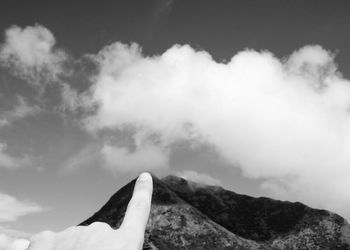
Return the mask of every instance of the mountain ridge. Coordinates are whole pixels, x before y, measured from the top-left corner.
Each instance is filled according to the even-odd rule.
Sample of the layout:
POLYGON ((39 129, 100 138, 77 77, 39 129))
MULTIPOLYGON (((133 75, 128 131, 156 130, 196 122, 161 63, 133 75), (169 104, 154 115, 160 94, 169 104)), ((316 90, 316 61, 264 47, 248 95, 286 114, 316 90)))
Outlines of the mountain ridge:
MULTIPOLYGON (((226 190, 218 186, 210 186, 188 181, 176 176, 168 176, 160 179, 153 175, 153 183, 154 189, 152 199, 152 206, 149 220, 146 228, 144 249, 350 249, 350 227, 346 220, 340 216, 325 210, 311 208, 299 202, 290 202, 274 200, 266 197, 256 198, 226 190)), ((118 228, 122 221, 128 203, 131 197, 135 181, 134 179, 114 194, 100 210, 79 225, 88 225, 96 221, 108 223, 112 228, 118 228)))

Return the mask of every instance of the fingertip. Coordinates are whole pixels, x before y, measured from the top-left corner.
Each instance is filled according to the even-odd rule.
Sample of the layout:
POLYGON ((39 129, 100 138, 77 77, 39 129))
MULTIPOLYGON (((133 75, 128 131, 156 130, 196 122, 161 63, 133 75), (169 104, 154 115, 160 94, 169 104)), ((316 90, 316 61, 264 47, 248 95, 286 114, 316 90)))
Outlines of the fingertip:
POLYGON ((134 188, 132 200, 136 200, 138 204, 139 203, 146 203, 146 204, 150 203, 151 197, 152 197, 153 187, 153 182, 151 174, 147 172, 145 172, 140 174, 136 181, 134 188))
POLYGON ((141 173, 138 178, 137 181, 142 181, 140 182, 148 181, 152 181, 152 177, 150 173, 146 172, 142 173, 141 173))
POLYGON ((153 183, 151 173, 145 172, 140 174, 136 181, 134 188, 133 194, 129 202, 121 228, 132 231, 135 237, 143 238, 144 231, 149 217, 151 206, 153 187, 153 183))

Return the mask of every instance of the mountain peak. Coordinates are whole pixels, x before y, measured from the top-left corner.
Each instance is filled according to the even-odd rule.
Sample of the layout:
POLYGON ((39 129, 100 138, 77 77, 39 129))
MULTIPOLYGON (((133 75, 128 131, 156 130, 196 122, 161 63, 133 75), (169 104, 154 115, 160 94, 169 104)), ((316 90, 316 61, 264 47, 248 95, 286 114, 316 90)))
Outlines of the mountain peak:
MULTIPOLYGON (((302 248, 313 249, 350 249, 350 228, 346 221, 340 216, 325 210, 313 209, 299 202, 286 202, 265 198, 256 198, 235 193, 216 186, 209 186, 186 180, 177 176, 171 175, 160 179, 153 175, 153 191, 151 212, 145 235, 145 249, 292 249, 298 249, 302 248)), ((135 179, 134 179, 114 194, 104 206, 90 218, 85 221, 80 225, 88 225, 96 221, 107 222, 112 228, 118 228, 122 221, 128 203, 132 195, 135 179)))

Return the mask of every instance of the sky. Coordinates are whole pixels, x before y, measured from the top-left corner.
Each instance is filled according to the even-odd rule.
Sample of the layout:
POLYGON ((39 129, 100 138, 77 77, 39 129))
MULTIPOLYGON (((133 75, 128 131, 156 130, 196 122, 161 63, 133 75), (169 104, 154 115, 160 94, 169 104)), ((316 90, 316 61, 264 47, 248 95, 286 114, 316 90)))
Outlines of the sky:
POLYGON ((3 0, 0 9, 0 233, 23 236, 46 230, 58 231, 81 222, 98 210, 112 194, 143 171, 150 171, 160 176, 174 174, 205 184, 221 185, 233 191, 254 196, 265 196, 283 200, 300 201, 310 206, 334 211, 350 219, 350 113, 350 43, 349 18, 350 4, 346 1, 219 0, 131 0, 97 1, 3 0))

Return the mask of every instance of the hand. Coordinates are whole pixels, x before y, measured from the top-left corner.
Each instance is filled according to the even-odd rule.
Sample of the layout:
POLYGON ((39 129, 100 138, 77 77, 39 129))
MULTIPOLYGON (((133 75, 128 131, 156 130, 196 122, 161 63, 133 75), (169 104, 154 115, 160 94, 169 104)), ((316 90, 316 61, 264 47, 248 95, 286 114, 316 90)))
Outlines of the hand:
POLYGON ((96 222, 88 226, 83 226, 71 227, 61 232, 55 233, 48 231, 40 233, 32 237, 28 250, 122 250, 137 250, 142 249, 144 237, 144 234, 150 211, 153 187, 152 178, 149 173, 144 173, 139 176, 136 182, 133 193, 133 195, 128 205, 123 222, 119 229, 115 230, 111 228, 108 224, 100 222, 96 222))

